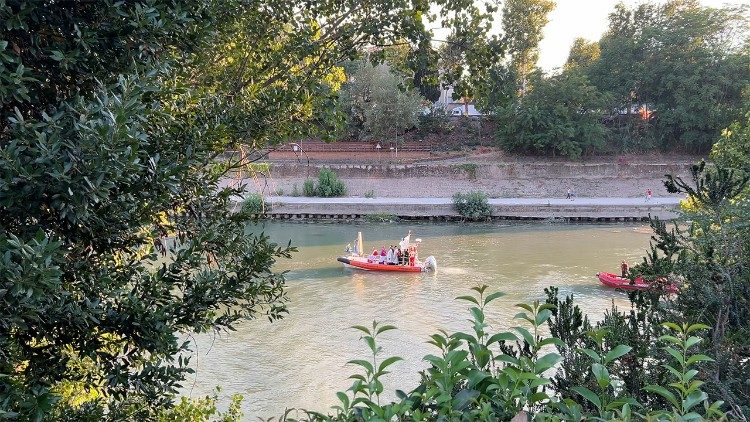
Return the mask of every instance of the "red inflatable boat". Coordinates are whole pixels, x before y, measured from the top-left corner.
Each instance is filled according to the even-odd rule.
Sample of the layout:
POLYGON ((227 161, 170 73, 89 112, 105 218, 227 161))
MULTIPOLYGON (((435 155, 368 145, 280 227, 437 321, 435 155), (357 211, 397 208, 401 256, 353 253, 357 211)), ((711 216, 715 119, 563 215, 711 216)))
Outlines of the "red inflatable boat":
MULTIPOLYGON (((623 278, 613 273, 601 272, 596 274, 603 285, 624 290, 648 290, 655 287, 653 284, 645 281, 640 277, 636 278, 634 283, 632 285, 630 280, 626 278, 623 278)), ((677 293, 677 288, 674 284, 665 285, 665 290, 670 293, 677 293)))
POLYGON ((358 257, 338 257, 337 260, 344 264, 361 269, 375 271, 411 272, 421 272, 425 270, 422 266, 396 265, 391 265, 369 262, 368 262, 366 258, 358 257))
POLYGON ((411 241, 411 230, 399 243, 398 249, 405 253, 409 253, 412 259, 408 261, 407 265, 403 265, 392 252, 388 256, 387 260, 378 254, 376 249, 372 255, 363 255, 364 250, 362 236, 361 232, 359 232, 353 248, 349 244, 345 250, 350 255, 337 258, 337 261, 342 263, 347 267, 351 267, 364 270, 373 271, 398 272, 413 272, 434 271, 438 268, 436 260, 432 255, 423 261, 420 261, 417 257, 418 247, 422 239, 416 239, 414 244, 411 241), (386 261, 392 262, 390 265, 386 261))

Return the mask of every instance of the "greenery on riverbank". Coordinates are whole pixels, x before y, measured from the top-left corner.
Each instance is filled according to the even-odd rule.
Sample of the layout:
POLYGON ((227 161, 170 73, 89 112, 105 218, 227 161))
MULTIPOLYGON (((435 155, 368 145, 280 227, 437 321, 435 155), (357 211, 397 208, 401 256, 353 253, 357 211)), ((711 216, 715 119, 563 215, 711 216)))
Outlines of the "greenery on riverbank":
POLYGON ((305 180, 303 187, 303 195, 309 197, 319 196, 320 197, 341 197, 346 195, 347 191, 346 185, 339 179, 337 174, 332 169, 324 168, 320 170, 317 183, 314 180, 310 179, 305 180))

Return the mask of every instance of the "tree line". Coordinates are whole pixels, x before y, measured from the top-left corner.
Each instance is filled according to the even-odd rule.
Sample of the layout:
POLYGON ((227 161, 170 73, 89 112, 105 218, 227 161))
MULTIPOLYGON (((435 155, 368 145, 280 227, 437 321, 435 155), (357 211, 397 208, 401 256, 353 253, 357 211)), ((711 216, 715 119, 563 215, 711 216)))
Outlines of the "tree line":
POLYGON ((701 6, 697 0, 674 0, 661 5, 646 3, 633 7, 618 4, 610 15, 608 28, 599 41, 576 39, 564 66, 546 75, 536 66, 542 32, 555 3, 547 0, 514 0, 503 3, 500 35, 490 36, 480 31, 476 37, 450 36, 439 42, 416 44, 406 42, 361 54, 359 65, 345 67, 348 83, 344 83, 340 104, 349 128, 333 136, 340 139, 393 139, 420 125, 430 127, 429 122, 414 116, 444 120, 445 112, 432 106, 446 86, 454 87, 454 99, 473 103, 495 123, 497 144, 507 151, 534 155, 576 157, 600 153, 638 152, 651 150, 707 153, 723 128, 740 117, 750 81, 750 50, 747 8, 742 6, 717 8, 701 6), (359 73, 369 60, 377 64, 380 76, 365 83, 359 73), (386 130, 378 130, 376 121, 403 119, 386 130), (377 90, 385 95, 371 99, 360 95, 363 89, 377 90), (353 106, 348 101, 355 90, 359 103, 353 106), (365 117, 361 111, 364 105, 370 107, 370 115, 365 117), (410 96, 411 102, 403 103, 404 94, 410 96))

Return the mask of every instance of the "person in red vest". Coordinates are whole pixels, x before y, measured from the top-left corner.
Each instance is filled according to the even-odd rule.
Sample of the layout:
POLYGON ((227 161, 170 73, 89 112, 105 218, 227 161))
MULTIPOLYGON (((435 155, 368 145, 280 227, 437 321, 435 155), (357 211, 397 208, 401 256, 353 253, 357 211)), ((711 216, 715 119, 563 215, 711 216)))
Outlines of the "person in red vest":
POLYGON ((629 268, 628 264, 624 259, 621 264, 621 277, 623 278, 627 278, 627 274, 629 270, 629 268))

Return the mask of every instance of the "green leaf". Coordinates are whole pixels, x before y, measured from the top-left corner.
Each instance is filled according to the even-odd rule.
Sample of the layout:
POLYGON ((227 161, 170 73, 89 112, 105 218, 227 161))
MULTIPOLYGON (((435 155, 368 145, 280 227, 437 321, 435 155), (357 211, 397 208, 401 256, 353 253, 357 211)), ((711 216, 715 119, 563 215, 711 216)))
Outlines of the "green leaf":
POLYGON ((469 389, 473 389, 483 381, 486 379, 491 377, 491 374, 485 371, 473 370, 470 370, 467 376, 469 389))
POLYGON ((684 411, 688 411, 698 404, 708 399, 707 393, 700 391, 696 391, 687 396, 682 402, 683 407, 684 411))
POLYGON ((511 328, 515 330, 521 334, 526 342, 527 343, 532 347, 536 344, 533 337, 528 330, 522 327, 513 327, 511 328))
POLYGON ((378 368, 378 372, 381 372, 389 366, 398 361, 404 360, 402 358, 397 356, 387 358, 381 362, 378 368))
POLYGON ((598 363, 594 363, 591 367, 593 373, 600 387, 605 388, 609 386, 611 381, 609 373, 607 369, 602 365, 598 363))
POLYGON ((685 343, 685 348, 688 349, 695 345, 700 343, 702 340, 701 338, 693 336, 692 336, 688 338, 685 343))
POLYGON ((537 346, 542 347, 546 346, 550 344, 554 344, 558 349, 562 350, 567 348, 567 345, 561 340, 557 338, 552 337, 550 338, 546 338, 541 340, 537 346))
POLYGON ((361 331, 368 335, 371 335, 371 333, 369 329, 368 328, 361 325, 355 325, 350 327, 350 328, 356 329, 361 331))
POLYGON ((376 343, 374 338, 370 336, 365 336, 364 339, 368 346, 374 354, 377 353, 377 348, 376 343))
POLYGON ((632 347, 625 345, 619 345, 605 354, 604 362, 607 363, 611 362, 616 359, 628 353, 632 350, 632 347))
POLYGON ((506 355, 505 353, 494 358, 494 360, 509 363, 518 366, 520 363, 518 359, 512 356, 506 355))
POLYGON ((533 314, 534 312, 533 308, 529 305, 524 303, 519 303, 514 306, 524 309, 528 312, 533 314))
POLYGON ((479 303, 475 297, 471 296, 463 295, 465 296, 461 296, 454 298, 457 300, 463 300, 468 301, 477 305, 479 305, 479 303))
POLYGON ((378 335, 386 331, 393 330, 397 329, 396 328, 395 326, 391 325, 383 325, 378 328, 376 332, 376 335, 378 335))
POLYGON ((492 301, 505 295, 503 292, 496 292, 487 296, 484 300, 484 304, 485 306, 492 301))
POLYGON ((661 386, 657 385, 649 385, 645 387, 644 386, 643 390, 648 392, 652 392, 658 394, 667 400, 675 407, 679 407, 679 403, 673 394, 665 388, 661 386))
POLYGON ((341 392, 337 392, 336 394, 343 406, 344 411, 346 411, 349 407, 350 402, 348 397, 345 393, 341 392))
POLYGON ((536 317, 534 323, 535 321, 536 326, 541 326, 552 314, 551 310, 545 309, 538 313, 536 317))
POLYGON ((542 357, 537 360, 535 364, 535 373, 539 374, 547 370, 557 364, 562 359, 560 355, 556 353, 548 353, 542 357))
POLYGON ((715 360, 710 357, 702 354, 696 354, 698 355, 693 355, 689 357, 685 363, 686 366, 690 366, 698 362, 711 362, 715 360))
POLYGON ((493 335, 488 338, 487 344, 488 346, 496 342, 513 341, 518 341, 518 337, 514 334, 509 332, 504 332, 502 333, 498 333, 493 335))
POLYGON ((473 307, 469 309, 474 319, 474 321, 478 322, 483 323, 485 318, 483 311, 479 308, 475 307, 473 307))
POLYGON ((599 397, 592 391, 587 388, 579 386, 575 386, 570 389, 583 397, 588 401, 594 405, 601 413, 601 401, 599 397))
POLYGON ((599 354, 595 351, 591 349, 584 348, 578 350, 580 351, 592 358, 594 361, 598 362, 602 361, 602 360, 599 354))
POLYGON ((374 369, 372 365, 369 361, 357 359, 358 360, 351 360, 346 363, 351 364, 357 365, 362 367, 366 370, 368 374, 374 373, 374 369))

